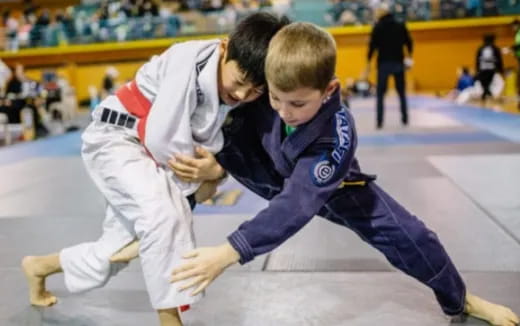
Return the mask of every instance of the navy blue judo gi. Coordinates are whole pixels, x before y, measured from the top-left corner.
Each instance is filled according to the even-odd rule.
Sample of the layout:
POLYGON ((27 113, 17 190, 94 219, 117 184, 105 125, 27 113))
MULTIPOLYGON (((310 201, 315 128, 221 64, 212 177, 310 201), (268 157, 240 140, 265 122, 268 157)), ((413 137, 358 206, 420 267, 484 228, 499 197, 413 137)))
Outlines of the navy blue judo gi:
POLYGON ((259 212, 254 218, 241 224, 227 239, 239 253, 241 265, 273 249, 298 231, 316 215, 353 230, 365 241, 383 253, 392 265, 421 282, 433 290, 444 312, 448 315, 457 315, 463 312, 466 286, 434 232, 428 229, 416 216, 412 215, 374 182, 375 176, 363 174, 355 157, 357 138, 353 117, 347 108, 343 107, 340 100, 339 92, 335 92, 312 120, 300 126, 291 135, 285 136, 283 122, 269 104, 267 96, 233 111, 231 123, 224 128, 226 142, 224 148, 217 156, 218 162, 235 178, 249 189, 269 201, 268 207, 259 212))

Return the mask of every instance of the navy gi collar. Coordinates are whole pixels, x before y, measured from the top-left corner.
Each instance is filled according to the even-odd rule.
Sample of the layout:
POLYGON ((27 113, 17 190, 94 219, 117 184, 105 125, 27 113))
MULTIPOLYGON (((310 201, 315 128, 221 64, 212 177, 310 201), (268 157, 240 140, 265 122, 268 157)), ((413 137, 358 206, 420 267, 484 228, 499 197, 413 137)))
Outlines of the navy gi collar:
MULTIPOLYGON (((312 143, 323 134, 324 128, 333 128, 330 125, 330 118, 337 112, 342 109, 339 88, 323 104, 314 118, 305 124, 298 126, 296 130, 290 135, 287 136, 282 143, 281 149, 285 156, 290 162, 294 162, 299 155, 312 143)), ((279 117, 275 121, 274 130, 280 132, 280 138, 281 140, 282 126, 282 121, 279 117)))

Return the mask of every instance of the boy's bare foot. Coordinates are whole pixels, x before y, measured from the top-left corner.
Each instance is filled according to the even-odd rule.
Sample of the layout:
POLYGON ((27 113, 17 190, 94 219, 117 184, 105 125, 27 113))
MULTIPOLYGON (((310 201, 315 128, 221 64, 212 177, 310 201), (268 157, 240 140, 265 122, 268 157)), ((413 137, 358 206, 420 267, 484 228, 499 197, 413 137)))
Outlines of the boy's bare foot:
POLYGON ((472 295, 468 293, 466 296, 465 309, 465 313, 466 313, 472 316, 486 321, 492 325, 497 326, 515 326, 519 324, 519 320, 518 316, 507 307, 492 303, 485 300, 476 296, 472 295))
POLYGON ((139 242, 138 240, 134 240, 134 241, 130 243, 112 256, 110 259, 110 262, 115 263, 127 263, 139 256, 139 242))
POLYGON ((22 261, 22 268, 27 279, 29 289, 30 301, 31 305, 47 307, 54 305, 57 301, 57 298, 51 293, 46 290, 45 285, 46 277, 52 273, 54 269, 48 265, 46 259, 50 259, 47 257, 25 256, 22 261))
POLYGON ((236 189, 235 190, 231 190, 223 193, 222 195, 217 198, 217 200, 216 204, 218 205, 225 206, 230 206, 235 205, 238 200, 238 199, 242 194, 242 190, 236 189))

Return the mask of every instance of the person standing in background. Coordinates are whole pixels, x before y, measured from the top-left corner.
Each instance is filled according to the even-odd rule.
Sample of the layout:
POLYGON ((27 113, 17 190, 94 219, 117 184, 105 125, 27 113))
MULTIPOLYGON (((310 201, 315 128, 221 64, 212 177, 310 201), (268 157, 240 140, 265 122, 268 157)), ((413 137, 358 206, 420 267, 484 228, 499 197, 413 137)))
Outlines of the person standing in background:
POLYGON ((366 73, 367 77, 370 70, 370 63, 373 56, 376 51, 378 52, 377 65, 377 129, 383 128, 384 114, 384 97, 387 90, 388 77, 393 74, 396 88, 399 95, 401 112, 401 121, 403 125, 408 125, 408 118, 405 85, 405 68, 411 65, 411 57, 413 49, 413 43, 405 24, 398 22, 390 11, 388 4, 382 3, 375 11, 377 21, 371 32, 369 45, 368 58, 366 73), (406 60, 403 49, 405 45, 407 49, 408 53, 406 60))
POLYGON ((477 74, 476 78, 481 84, 483 91, 481 98, 484 102, 488 96, 492 96, 490 87, 492 83, 495 73, 503 74, 503 62, 500 49, 495 44, 495 34, 488 34, 483 36, 483 43, 477 51, 476 58, 476 68, 477 74))

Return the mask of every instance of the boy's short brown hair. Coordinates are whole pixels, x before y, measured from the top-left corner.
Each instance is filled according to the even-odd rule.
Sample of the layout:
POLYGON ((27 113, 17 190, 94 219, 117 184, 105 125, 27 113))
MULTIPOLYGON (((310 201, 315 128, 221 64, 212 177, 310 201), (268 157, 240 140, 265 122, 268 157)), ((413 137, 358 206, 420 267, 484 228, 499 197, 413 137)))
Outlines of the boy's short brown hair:
POLYGON ((289 24, 278 31, 270 42, 266 59, 266 66, 265 70, 268 83, 273 85, 280 90, 285 92, 289 92, 298 88, 307 87, 324 91, 334 76, 336 61, 336 48, 335 41, 329 33, 318 27, 310 23, 297 22, 289 24))

